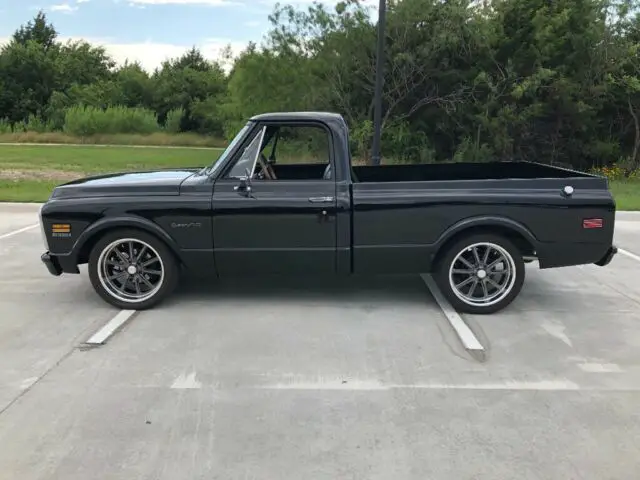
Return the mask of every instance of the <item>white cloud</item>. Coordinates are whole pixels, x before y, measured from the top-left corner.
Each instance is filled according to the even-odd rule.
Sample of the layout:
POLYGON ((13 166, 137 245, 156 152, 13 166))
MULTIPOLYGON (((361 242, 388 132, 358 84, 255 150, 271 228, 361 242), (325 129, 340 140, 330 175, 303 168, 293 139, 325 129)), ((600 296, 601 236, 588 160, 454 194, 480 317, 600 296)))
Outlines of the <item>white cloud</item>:
MULTIPOLYGON (((160 67, 163 61, 180 56, 191 49, 193 45, 181 45, 149 41, 136 43, 119 42, 112 39, 91 38, 71 36, 60 36, 58 40, 62 42, 83 40, 97 46, 102 46, 118 65, 123 65, 127 59, 130 63, 138 61, 144 69, 151 73, 156 67, 160 67)), ((195 45, 207 60, 220 60, 222 51, 230 44, 232 55, 237 55, 246 47, 248 42, 229 41, 224 39, 210 38, 195 45)), ((0 37, 0 47, 10 41, 10 37, 0 37)), ((229 69, 229 64, 224 66, 229 69)))
MULTIPOLYGON (((331 6, 334 6, 345 0, 259 0, 259 3, 272 6, 277 3, 284 4, 290 4, 298 6, 305 5, 310 5, 316 2, 331 6)), ((361 4, 365 6, 379 6, 379 0, 361 0, 361 4)))
POLYGON ((243 3, 232 0, 130 0, 130 4, 159 5, 190 5, 219 6, 224 6, 243 5, 243 3))
MULTIPOLYGON (((130 3, 152 5, 166 5, 170 4, 177 5, 196 5, 219 6, 232 6, 255 7, 257 3, 266 7, 273 7, 276 3, 287 4, 298 6, 310 5, 316 1, 329 6, 333 6, 344 0, 258 0, 256 3, 256 0, 130 0, 130 3)), ((362 4, 368 6, 374 6, 378 5, 378 0, 361 0, 362 4)), ((84 2, 89 0, 80 0, 84 2)), ((120 0, 113 0, 117 2, 120 0)))
MULTIPOLYGON (((168 43, 155 42, 127 43, 114 41, 110 39, 99 39, 83 38, 84 40, 96 45, 103 46, 110 56, 120 65, 124 64, 127 59, 130 63, 138 61, 150 74, 156 67, 160 67, 163 61, 180 56, 189 50, 193 45, 179 45, 168 43)), ((201 52, 204 57, 210 60, 219 60, 222 52, 228 44, 231 48, 232 54, 236 55, 246 47, 246 43, 221 39, 212 38, 195 45, 201 52)), ((69 38, 61 37, 62 42, 68 39, 79 40, 82 38, 74 37, 69 38)))
POLYGON ((72 6, 68 3, 62 3, 64 4, 60 4, 54 5, 50 7, 50 11, 56 12, 71 13, 77 10, 79 8, 76 6, 72 6))
POLYGON ((87 3, 91 0, 76 0, 77 5, 78 4, 87 3))

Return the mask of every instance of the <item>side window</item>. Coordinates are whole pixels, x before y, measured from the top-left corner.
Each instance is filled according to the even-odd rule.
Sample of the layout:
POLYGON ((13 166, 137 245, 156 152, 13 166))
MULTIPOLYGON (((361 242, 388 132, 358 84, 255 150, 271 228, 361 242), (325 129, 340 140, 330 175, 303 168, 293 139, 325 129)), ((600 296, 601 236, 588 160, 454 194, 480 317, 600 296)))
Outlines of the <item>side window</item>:
POLYGON ((329 137, 327 131, 323 128, 319 126, 281 126, 274 137, 270 139, 269 144, 265 148, 265 155, 271 160, 275 158, 277 165, 291 165, 300 164, 313 165, 321 164, 327 166, 330 162, 329 137))
POLYGON ((330 135, 322 126, 304 125, 284 125, 273 124, 263 126, 244 149, 225 178, 240 178, 248 175, 253 180, 259 181, 296 180, 333 180, 330 151, 330 135))
POLYGON ((245 148, 241 155, 227 175, 227 178, 239 178, 247 175, 251 178, 254 176, 256 164, 265 133, 265 128, 262 128, 254 137, 250 143, 245 148))

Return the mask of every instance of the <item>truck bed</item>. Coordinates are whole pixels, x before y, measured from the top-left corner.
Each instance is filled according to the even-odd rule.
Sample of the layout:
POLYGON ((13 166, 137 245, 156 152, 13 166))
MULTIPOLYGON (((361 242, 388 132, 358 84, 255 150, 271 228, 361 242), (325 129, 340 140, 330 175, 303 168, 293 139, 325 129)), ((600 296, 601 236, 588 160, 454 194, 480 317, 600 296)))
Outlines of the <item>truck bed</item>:
POLYGON ((410 182, 433 181, 462 180, 490 180, 513 179, 537 179, 550 178, 554 179, 577 178, 599 178, 593 175, 577 171, 530 162, 493 162, 491 163, 456 163, 434 164, 403 165, 367 166, 353 166, 352 171, 354 182, 372 183, 389 182, 410 182))
POLYGON ((473 219, 480 219, 487 225, 519 225, 523 236, 530 239, 520 244, 525 254, 538 256, 540 269, 592 263, 601 259, 612 243, 615 203, 608 188, 606 178, 576 171, 529 162, 497 162, 480 164, 468 163, 353 167, 352 184, 354 269, 359 273, 380 269, 382 264, 391 273, 410 271, 420 272, 429 271, 443 237, 473 219), (582 220, 592 218, 601 219, 605 228, 585 230, 582 220), (562 194, 566 185, 575 188, 571 195, 562 194))

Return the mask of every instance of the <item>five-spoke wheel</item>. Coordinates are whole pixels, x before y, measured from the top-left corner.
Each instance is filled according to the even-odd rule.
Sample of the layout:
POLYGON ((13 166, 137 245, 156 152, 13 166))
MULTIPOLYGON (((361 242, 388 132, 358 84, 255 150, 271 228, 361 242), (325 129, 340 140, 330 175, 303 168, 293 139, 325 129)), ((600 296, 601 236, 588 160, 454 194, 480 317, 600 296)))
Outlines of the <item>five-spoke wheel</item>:
POLYGON ((449 247, 438 260, 435 273, 435 278, 440 288, 455 308, 461 311, 471 313, 492 313, 502 309, 512 302, 521 290, 525 272, 523 258, 516 246, 506 238, 493 234, 475 234, 459 240, 449 247))
POLYGON ((177 278, 177 265, 172 252, 157 238, 142 231, 124 230, 111 233, 101 238, 94 247, 89 258, 89 274, 94 288, 102 298, 117 307, 131 309, 145 309, 156 305, 174 289, 177 278))

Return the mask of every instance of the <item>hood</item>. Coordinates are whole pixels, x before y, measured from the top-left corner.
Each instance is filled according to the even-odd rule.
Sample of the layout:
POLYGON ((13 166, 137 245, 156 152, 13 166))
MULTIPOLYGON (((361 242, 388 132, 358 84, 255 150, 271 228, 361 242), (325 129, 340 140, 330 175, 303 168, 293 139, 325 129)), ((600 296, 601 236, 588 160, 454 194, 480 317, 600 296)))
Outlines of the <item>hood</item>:
POLYGON ((66 183, 55 188, 51 198, 87 197, 102 196, 179 195, 180 184, 202 168, 186 168, 184 169, 171 169, 150 171, 118 173, 104 175, 85 177, 66 183))

